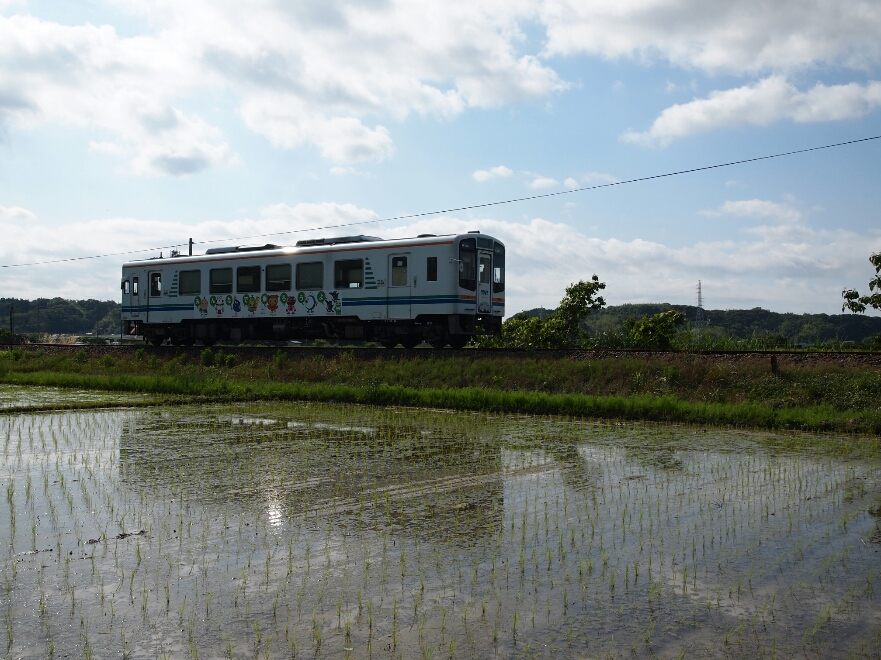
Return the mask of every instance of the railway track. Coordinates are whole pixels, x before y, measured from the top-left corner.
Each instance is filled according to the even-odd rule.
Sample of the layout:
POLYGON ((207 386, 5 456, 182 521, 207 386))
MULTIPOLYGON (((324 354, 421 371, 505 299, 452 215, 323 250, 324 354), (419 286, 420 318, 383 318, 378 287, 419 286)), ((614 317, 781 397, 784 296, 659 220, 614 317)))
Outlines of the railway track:
MULTIPOLYGON (((737 363, 772 362, 775 358, 779 366, 824 364, 844 366, 861 366, 881 369, 881 352, 780 351, 667 351, 588 349, 468 349, 398 348, 394 349, 344 346, 314 347, 282 345, 266 346, 239 344, 235 345, 216 345, 212 350, 236 355, 243 359, 270 359, 281 351, 291 360, 315 358, 319 355, 329 360, 343 355, 359 361, 372 361, 380 359, 475 359, 482 358, 551 360, 555 359, 578 360, 630 359, 653 360, 675 363, 698 361, 737 363)), ((153 346, 149 344, 49 344, 34 343, 18 345, 21 350, 53 355, 66 354, 74 355, 82 351, 88 356, 117 355, 131 355, 140 350, 158 357, 172 357, 185 354, 196 359, 205 348, 201 346, 153 346)))

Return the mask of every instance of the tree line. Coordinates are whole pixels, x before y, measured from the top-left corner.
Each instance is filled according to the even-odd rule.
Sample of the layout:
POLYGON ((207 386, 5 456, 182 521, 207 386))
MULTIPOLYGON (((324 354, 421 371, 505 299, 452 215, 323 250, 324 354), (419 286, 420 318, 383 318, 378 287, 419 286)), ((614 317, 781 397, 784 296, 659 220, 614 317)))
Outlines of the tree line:
POLYGON ((114 301, 84 300, 69 300, 59 297, 31 300, 12 298, 0 298, 0 312, 2 320, 0 328, 10 331, 10 311, 12 312, 16 335, 38 334, 83 334, 97 331, 98 334, 118 334, 120 329, 120 304, 114 301))

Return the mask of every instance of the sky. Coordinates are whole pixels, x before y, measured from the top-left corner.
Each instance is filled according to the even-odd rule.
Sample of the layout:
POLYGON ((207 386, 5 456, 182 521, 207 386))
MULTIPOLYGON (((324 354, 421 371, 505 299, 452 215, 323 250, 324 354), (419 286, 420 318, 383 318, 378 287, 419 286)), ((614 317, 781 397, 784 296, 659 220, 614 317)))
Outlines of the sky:
POLYGON ((507 245, 507 313, 556 305, 570 283, 598 274, 609 305, 644 302, 695 304, 699 279, 706 309, 763 309, 800 313, 840 313, 842 288, 865 289, 874 272, 868 256, 881 250, 881 140, 644 181, 584 190, 590 187, 881 135, 881 3, 876 0, 732 0, 360 0, 186 0, 0 0, 0 297, 119 298, 120 266, 125 261, 153 257, 193 238, 196 253, 216 245, 289 244, 308 236, 365 234, 387 238, 477 230, 499 237, 507 245), (533 200, 399 220, 394 218, 549 193, 566 193, 533 200))

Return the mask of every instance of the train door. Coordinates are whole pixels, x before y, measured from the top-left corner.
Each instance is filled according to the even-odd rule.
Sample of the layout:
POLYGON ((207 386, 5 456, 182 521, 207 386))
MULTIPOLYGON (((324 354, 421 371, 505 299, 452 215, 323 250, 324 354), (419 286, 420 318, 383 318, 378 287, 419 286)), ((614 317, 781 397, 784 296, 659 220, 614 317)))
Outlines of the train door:
POLYGON ((478 271, 477 302, 477 314, 488 314, 492 312, 492 253, 488 252, 480 251, 478 255, 478 271))
POLYGON ((121 283, 122 305, 123 313, 138 319, 140 315, 138 305, 138 290, 139 278, 137 275, 133 275, 129 272, 125 276, 121 283))
POLYGON ((146 309, 147 307, 145 322, 160 320, 157 318, 158 308, 161 303, 162 289, 161 272, 150 272, 148 278, 149 286, 147 291, 145 291, 146 297, 146 309))
POLYGON ((137 311, 137 316, 140 317, 142 313, 146 313, 146 304, 147 300, 146 293, 146 271, 141 271, 132 277, 132 303, 137 311))
POLYGON ((389 256, 389 278, 387 290, 387 318, 392 319, 409 319, 411 315, 411 286, 409 268, 409 253, 404 254, 394 254, 389 256))

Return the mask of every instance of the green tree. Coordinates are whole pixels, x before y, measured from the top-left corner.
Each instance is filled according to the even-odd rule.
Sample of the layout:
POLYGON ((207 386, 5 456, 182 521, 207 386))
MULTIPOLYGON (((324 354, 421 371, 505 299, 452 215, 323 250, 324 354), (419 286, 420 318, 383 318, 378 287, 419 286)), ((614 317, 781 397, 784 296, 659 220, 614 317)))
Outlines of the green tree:
POLYGON ((605 284, 599 281, 597 275, 593 275, 590 281, 580 281, 567 287, 565 295, 557 309, 543 318, 539 317, 530 317, 523 313, 515 315, 503 323, 502 337, 482 338, 477 342, 480 347, 533 348, 553 349, 562 348, 576 348, 584 346, 588 338, 587 333, 580 328, 581 322, 592 312, 600 309, 606 305, 605 300, 598 293, 605 288, 605 284))
POLYGON ((842 306, 842 311, 847 309, 854 313, 864 313, 869 306, 877 310, 881 309, 881 253, 873 253, 869 259, 872 264, 875 268, 876 275, 869 283, 869 288, 873 293, 867 296, 861 296, 855 289, 849 289, 843 290, 841 295, 845 301, 842 306))
POLYGON ((684 314, 675 310, 671 310, 636 320, 632 318, 625 319, 625 328, 628 333, 633 348, 656 349, 666 349, 670 348, 678 327, 685 323, 686 319, 684 314))

